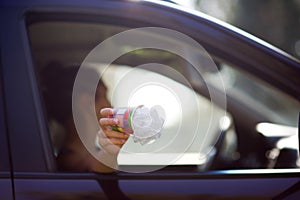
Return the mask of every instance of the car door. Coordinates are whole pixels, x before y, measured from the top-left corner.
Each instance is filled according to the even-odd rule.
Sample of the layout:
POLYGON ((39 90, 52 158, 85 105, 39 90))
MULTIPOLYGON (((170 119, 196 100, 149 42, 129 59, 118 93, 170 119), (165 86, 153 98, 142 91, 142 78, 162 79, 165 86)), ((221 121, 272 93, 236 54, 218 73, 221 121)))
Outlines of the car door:
MULTIPOLYGON (((129 197, 133 199, 170 198, 178 199, 197 198, 218 198, 227 197, 232 199, 245 197, 262 198, 270 198, 281 194, 285 197, 291 193, 298 192, 297 188, 299 179, 298 170, 258 171, 212 172, 204 173, 194 165, 172 166, 164 171, 149 173, 129 173, 107 174, 62 172, 57 170, 55 159, 55 148, 51 140, 51 132, 39 77, 37 67, 44 64, 36 57, 45 58, 63 55, 65 59, 73 58, 71 48, 64 49, 64 45, 57 48, 50 45, 55 39, 56 29, 47 29, 44 25, 37 28, 46 34, 52 30, 53 38, 45 38, 34 34, 32 27, 45 23, 50 26, 52 22, 62 22, 59 27, 71 28, 68 23, 74 24, 78 23, 103 24, 109 26, 121 26, 127 29, 148 26, 158 26, 172 28, 179 30, 196 38, 222 60, 229 60, 236 65, 245 67, 248 72, 258 72, 259 76, 265 78, 270 82, 274 81, 276 86, 285 89, 293 96, 297 96, 299 89, 292 86, 297 80, 293 78, 289 81, 282 78, 276 79, 278 73, 288 61, 284 59, 270 59, 274 56, 264 53, 270 60, 270 65, 274 63, 274 73, 266 69, 262 69, 262 64, 250 58, 258 57, 265 62, 268 62, 258 54, 266 51, 256 49, 255 46, 245 45, 240 38, 236 38, 225 30, 225 34, 217 27, 212 28, 209 21, 200 23, 195 17, 185 17, 184 12, 161 9, 159 4, 146 3, 142 4, 117 1, 105 1, 101 4, 94 1, 89 1, 72 3, 58 2, 37 4, 30 2, 26 5, 10 6, 3 8, 7 12, 1 12, 2 17, 5 21, 7 32, 2 35, 4 78, 7 105, 9 138, 11 146, 13 169, 15 198, 20 199, 125 199, 129 197), (232 43, 249 49, 249 58, 244 60, 243 53, 232 43), (36 44, 47 45, 49 49, 54 48, 51 55, 47 54, 36 44), (223 37, 214 37, 220 33, 223 37), (255 186, 256 190, 248 190, 255 186), (219 45, 220 40, 225 45, 219 45), (199 31, 203 31, 201 35, 198 35, 199 31), (176 23, 170 23, 175 19, 176 23)), ((292 67, 285 70, 290 75, 297 72, 292 67)), ((64 35, 62 42, 68 42, 68 38, 73 34, 64 35)), ((95 46, 87 43, 81 47, 91 49, 95 46)), ((76 57, 81 61, 85 58, 85 52, 76 57)), ((78 26, 88 31, 92 26, 78 26)), ((95 33, 105 35, 105 31, 95 33)), ((71 40, 70 45, 76 45, 71 40)), ((73 29, 68 29, 72 33, 73 29)))
POLYGON ((76 176, 53 173, 48 172, 55 172, 55 165, 53 152, 50 142, 50 138, 43 124, 42 108, 39 102, 36 90, 34 71, 32 69, 32 64, 29 45, 26 33, 25 19, 18 17, 24 14, 24 8, 13 5, 1 5, 1 14, 2 24, 6 27, 6 31, 1 31, 1 58, 0 90, 1 94, 0 105, 0 125, 1 130, 0 139, 1 144, 0 169, 1 176, 0 183, 0 199, 64 199, 68 198, 79 199, 88 198, 107 199, 105 196, 97 178, 90 175, 83 175, 77 174, 76 176), (8 147, 11 147, 11 159, 10 161, 8 147), (5 121, 4 114, 7 114, 7 121, 5 121), (8 139, 6 132, 10 133, 8 139), (12 165, 9 164, 12 160, 12 165))

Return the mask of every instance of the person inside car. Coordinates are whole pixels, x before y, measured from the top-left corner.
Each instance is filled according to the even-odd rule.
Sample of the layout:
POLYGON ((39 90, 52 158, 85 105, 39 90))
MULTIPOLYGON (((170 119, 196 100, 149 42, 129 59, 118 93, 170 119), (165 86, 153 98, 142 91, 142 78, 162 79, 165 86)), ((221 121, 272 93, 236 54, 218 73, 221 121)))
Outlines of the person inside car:
MULTIPOLYGON (((91 86, 88 80, 81 87, 80 94, 77 99, 73 99, 75 105, 80 112, 80 123, 84 128, 84 138, 91 138, 83 142, 78 133, 74 122, 72 110, 72 90, 79 66, 73 66, 65 67, 57 62, 52 62, 46 66, 42 73, 44 89, 44 95, 49 117, 60 123, 63 127, 65 132, 61 147, 57 150, 57 163, 59 171, 72 171, 85 172, 90 171, 104 173, 116 172, 117 166, 117 157, 120 149, 128 139, 128 135, 123 133, 117 132, 112 130, 111 126, 119 124, 117 120, 110 117, 113 113, 111 105, 106 96, 107 89, 104 83, 100 80, 98 84, 95 96, 95 110, 91 111, 87 109, 89 104, 93 101, 93 95, 90 90, 91 86), (91 123, 91 119, 97 110, 97 117, 101 128, 91 123), (87 142, 90 145, 94 145, 93 152, 88 151, 86 147, 87 142), (97 144, 95 145, 95 140, 97 144)), ((95 69, 89 68, 84 71, 90 76, 98 76, 95 69)))

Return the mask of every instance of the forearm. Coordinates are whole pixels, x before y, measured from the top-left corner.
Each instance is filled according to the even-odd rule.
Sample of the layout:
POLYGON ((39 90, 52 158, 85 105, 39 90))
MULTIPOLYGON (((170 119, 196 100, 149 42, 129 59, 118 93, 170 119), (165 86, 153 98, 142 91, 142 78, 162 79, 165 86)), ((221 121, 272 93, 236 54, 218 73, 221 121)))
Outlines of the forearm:
POLYGON ((89 171, 104 173, 110 173, 115 172, 118 170, 117 155, 118 154, 113 154, 109 153, 104 150, 101 150, 95 154, 94 153, 95 157, 91 155, 87 157, 87 163, 89 163, 89 171))

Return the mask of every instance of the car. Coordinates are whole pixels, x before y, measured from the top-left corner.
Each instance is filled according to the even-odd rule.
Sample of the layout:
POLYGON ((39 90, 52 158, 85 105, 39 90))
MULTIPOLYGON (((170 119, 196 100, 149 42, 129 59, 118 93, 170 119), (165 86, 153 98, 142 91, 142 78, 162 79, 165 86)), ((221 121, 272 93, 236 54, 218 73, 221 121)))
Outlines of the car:
MULTIPOLYGON (((300 199, 299 143, 300 79, 300 61, 281 50, 235 27, 196 11, 183 8, 171 2, 148 0, 68 0, 36 1, 1 1, 1 19, 0 118, 0 199, 189 199, 300 199), (81 66, 71 89, 76 97, 78 87, 85 82, 91 81, 95 84, 101 78, 107 86, 109 99, 114 107, 135 106, 141 104, 149 106, 161 105, 164 110, 164 127, 159 138, 151 144, 141 144, 130 138, 123 147, 119 155, 119 170, 114 173, 76 172, 59 170, 56 159, 61 147, 65 127, 52 115, 58 105, 55 101, 62 93, 53 93, 49 102, 49 87, 55 85, 61 88, 65 87, 56 76, 61 74, 56 69, 46 73, 50 81, 46 83, 44 79, 46 66, 54 63, 66 66, 81 66), (97 69, 97 78, 92 80, 84 79, 80 70, 86 68, 97 69)), ((58 111, 73 105, 74 122, 78 130, 81 122, 76 116, 77 107, 72 104, 61 104, 58 111)), ((64 74, 60 79, 64 80, 71 76, 64 74)), ((91 103, 84 109, 89 109, 95 104, 91 103)))

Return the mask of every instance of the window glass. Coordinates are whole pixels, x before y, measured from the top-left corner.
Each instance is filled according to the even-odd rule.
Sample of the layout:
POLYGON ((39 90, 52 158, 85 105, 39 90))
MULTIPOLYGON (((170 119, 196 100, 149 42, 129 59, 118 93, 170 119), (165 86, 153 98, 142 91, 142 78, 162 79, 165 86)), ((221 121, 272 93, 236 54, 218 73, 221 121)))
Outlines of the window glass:
MULTIPOLYGON (((234 96, 241 101, 246 102, 251 108, 264 115, 268 115, 270 122, 285 125, 296 127, 297 125, 297 117, 299 110, 299 103, 295 100, 286 95, 280 91, 274 88, 270 85, 265 83, 260 80, 241 71, 234 68, 228 64, 222 63, 220 71, 222 75, 227 92, 232 96, 234 96)), ((211 83, 218 87, 219 85, 214 79, 214 75, 212 75, 210 79, 211 83)))
MULTIPOLYGON (((236 164, 240 168, 298 168, 298 151, 299 147, 298 140, 298 116, 300 108, 299 102, 263 81, 237 68, 230 64, 224 62, 219 64, 220 68, 220 72, 223 78, 227 94, 237 106, 228 106, 228 111, 233 114, 233 123, 236 129, 237 141, 238 145, 237 150, 233 155, 238 157, 236 164)), ((221 86, 215 81, 215 75, 209 75, 209 82, 217 87, 221 86)), ((223 156, 227 157, 228 155, 223 156)))
MULTIPOLYGON (((161 104, 167 116, 161 136, 154 143, 147 145, 141 145, 130 138, 122 149, 118 158, 119 164, 125 168, 130 166, 189 165, 195 166, 200 170, 242 168, 274 168, 281 151, 288 149, 287 155, 293 155, 296 145, 290 146, 279 146, 278 141, 283 137, 287 138, 294 136, 299 108, 299 103, 267 84, 241 71, 226 62, 216 62, 216 68, 210 68, 207 64, 209 59, 203 54, 197 57, 190 49, 196 48, 170 37, 166 37, 154 33, 145 36, 169 42, 182 51, 186 57, 182 57, 173 52, 152 48, 136 49, 132 46, 116 42, 108 43, 107 50, 116 49, 121 56, 110 63, 99 58, 101 54, 93 50, 106 39, 127 29, 123 27, 83 22, 50 21, 31 24, 28 29, 34 59, 39 77, 40 87, 49 123, 49 128, 56 156, 62 151, 71 122, 67 120, 72 110, 72 92, 75 79, 79 66, 83 64, 94 70, 104 83, 106 89, 106 97, 107 101, 103 102, 105 106, 122 107, 144 104, 150 106, 161 104), (187 61, 187 57, 195 57, 204 63, 200 70, 187 61), (227 95, 227 106, 215 99, 222 99, 225 91, 227 95), (277 132, 279 126, 287 135, 274 136, 277 132), (71 66, 76 67, 70 71, 71 66), (214 99, 211 95, 218 97, 214 99)), ((295 167, 297 157, 290 156, 290 163, 285 167, 295 167)))

